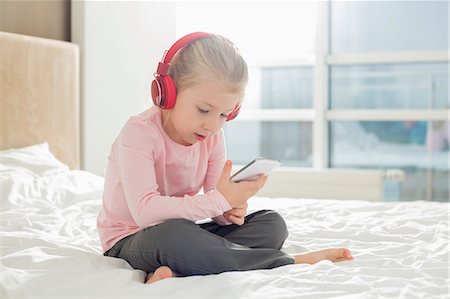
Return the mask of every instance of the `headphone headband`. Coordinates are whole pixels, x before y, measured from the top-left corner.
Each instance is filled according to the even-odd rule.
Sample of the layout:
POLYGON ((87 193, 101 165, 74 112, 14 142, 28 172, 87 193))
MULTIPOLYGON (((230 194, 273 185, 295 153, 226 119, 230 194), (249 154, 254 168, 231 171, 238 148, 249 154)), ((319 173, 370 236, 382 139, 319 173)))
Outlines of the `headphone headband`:
POLYGON ((169 63, 174 55, 182 48, 187 45, 196 40, 202 38, 212 36, 212 34, 205 32, 195 32, 190 34, 186 35, 175 42, 172 46, 167 52, 164 58, 163 62, 165 63, 169 63))
POLYGON ((166 51, 161 62, 159 62, 158 67, 156 73, 156 75, 166 75, 169 67, 169 64, 174 55, 182 48, 187 45, 196 40, 207 37, 212 36, 212 34, 205 32, 195 32, 184 36, 175 42, 168 51, 166 51))

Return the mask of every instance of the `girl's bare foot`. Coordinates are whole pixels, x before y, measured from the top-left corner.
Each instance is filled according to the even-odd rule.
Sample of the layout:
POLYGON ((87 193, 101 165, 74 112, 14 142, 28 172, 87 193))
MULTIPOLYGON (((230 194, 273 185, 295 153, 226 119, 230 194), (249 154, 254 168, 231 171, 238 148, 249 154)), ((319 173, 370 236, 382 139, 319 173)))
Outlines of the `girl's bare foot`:
POLYGON ((174 274, 170 268, 166 266, 162 266, 158 268, 153 273, 149 273, 147 276, 146 282, 144 283, 148 284, 167 278, 175 276, 174 275, 174 274))
POLYGON ((294 256, 295 260, 295 264, 299 264, 303 263, 314 264, 320 261, 325 259, 334 262, 338 262, 343 261, 350 260, 354 259, 349 250, 345 248, 330 248, 332 249, 327 249, 308 253, 294 256))

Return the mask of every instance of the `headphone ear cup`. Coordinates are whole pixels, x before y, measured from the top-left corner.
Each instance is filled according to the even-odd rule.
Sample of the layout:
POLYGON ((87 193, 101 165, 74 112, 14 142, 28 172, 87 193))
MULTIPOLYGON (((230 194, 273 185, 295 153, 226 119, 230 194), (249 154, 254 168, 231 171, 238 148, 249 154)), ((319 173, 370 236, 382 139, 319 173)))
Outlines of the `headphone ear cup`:
POLYGON ((241 105, 237 104, 234 109, 227 117, 226 121, 230 121, 237 117, 238 114, 240 110, 240 106, 241 105))
POLYGON ((153 102, 155 106, 160 107, 161 99, 161 86, 159 78, 159 76, 152 81, 151 88, 151 95, 153 102))
POLYGON ((174 107, 176 99, 176 87, 173 80, 171 76, 166 75, 164 76, 159 76, 154 79, 151 87, 152 99, 154 104, 162 109, 171 109, 174 107))
POLYGON ((163 83, 162 86, 164 102, 159 106, 163 109, 172 109, 175 105, 177 93, 176 88, 174 81, 172 77, 168 75, 161 76, 161 78, 163 83))

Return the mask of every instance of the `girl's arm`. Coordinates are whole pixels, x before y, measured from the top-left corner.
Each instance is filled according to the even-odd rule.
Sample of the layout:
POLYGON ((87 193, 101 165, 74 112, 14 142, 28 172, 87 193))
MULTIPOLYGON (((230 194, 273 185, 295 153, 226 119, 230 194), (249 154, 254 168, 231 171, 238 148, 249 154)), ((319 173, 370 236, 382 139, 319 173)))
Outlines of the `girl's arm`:
MULTIPOLYGON (((184 197, 162 196, 158 191, 158 187, 155 166, 155 160, 158 156, 161 149, 161 140, 156 128, 152 130, 137 121, 126 126, 119 137, 116 142, 116 158, 122 185, 129 211, 137 225, 141 227, 146 227, 158 224, 170 219, 184 219, 195 221, 207 218, 213 218, 222 214, 231 208, 230 204, 219 191, 212 189, 204 194, 192 196, 186 194, 184 197)), ((209 176, 210 182, 219 180, 214 176, 209 176)))
MULTIPOLYGON (((214 149, 208 161, 208 168, 203 187, 204 191, 214 190, 221 175, 226 159, 226 147, 224 134, 222 129, 219 133, 218 143, 214 145, 214 149)), ((220 225, 228 225, 232 223, 225 218, 223 214, 212 218, 213 221, 220 225)))

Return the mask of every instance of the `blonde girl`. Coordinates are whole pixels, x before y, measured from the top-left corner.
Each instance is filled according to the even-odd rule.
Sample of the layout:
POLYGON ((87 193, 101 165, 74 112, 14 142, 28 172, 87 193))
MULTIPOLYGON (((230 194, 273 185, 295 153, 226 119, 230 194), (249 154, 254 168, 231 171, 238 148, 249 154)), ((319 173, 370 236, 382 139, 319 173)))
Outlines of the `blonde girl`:
POLYGON ((145 282, 150 283, 169 277, 181 276, 215 274, 227 271, 239 271, 272 268, 295 263, 314 263, 323 259, 338 261, 352 259, 350 251, 344 248, 331 249, 294 256, 289 255, 280 250, 288 234, 284 219, 275 211, 263 210, 247 215, 247 200, 258 192, 266 182, 268 176, 262 175, 255 181, 244 181, 237 183, 230 180, 231 161, 226 160, 226 154, 223 125, 237 116, 243 99, 248 77, 247 65, 234 45, 226 38, 211 33, 197 32, 181 38, 165 54, 157 69, 151 90, 154 106, 131 118, 126 122, 112 146, 107 168, 102 208, 97 219, 98 230, 105 256, 124 259, 134 268, 148 272, 145 282), (196 223, 205 219, 212 219, 205 223, 196 223))

